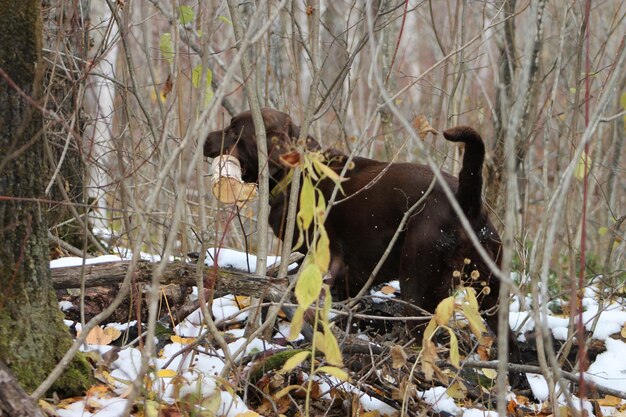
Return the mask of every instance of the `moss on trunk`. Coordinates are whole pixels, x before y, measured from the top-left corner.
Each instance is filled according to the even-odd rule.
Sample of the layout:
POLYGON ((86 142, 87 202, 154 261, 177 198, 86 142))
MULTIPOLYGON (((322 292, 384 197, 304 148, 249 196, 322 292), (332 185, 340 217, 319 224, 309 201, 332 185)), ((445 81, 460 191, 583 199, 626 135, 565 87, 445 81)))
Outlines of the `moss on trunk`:
MULTIPOLYGON (((41 35, 40 0, 0 0, 0 67, 7 75, 0 78, 0 197, 0 302, 0 360, 6 363, 26 391, 31 391, 39 385, 68 349, 72 338, 63 322, 52 288, 50 273, 45 205, 36 201, 42 197, 47 179, 42 130, 43 126, 41 112, 32 104, 39 99, 41 87, 41 67, 40 63, 41 35)), ((90 382, 88 367, 84 359, 76 359, 65 376, 58 381, 56 389, 63 394, 74 394, 84 390, 90 382)))

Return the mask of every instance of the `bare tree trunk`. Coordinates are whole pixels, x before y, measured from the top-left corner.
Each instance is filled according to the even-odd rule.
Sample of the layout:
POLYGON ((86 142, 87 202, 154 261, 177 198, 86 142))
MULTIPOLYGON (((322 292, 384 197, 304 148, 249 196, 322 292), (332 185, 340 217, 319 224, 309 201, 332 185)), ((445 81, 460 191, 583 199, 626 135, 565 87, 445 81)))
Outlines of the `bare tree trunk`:
MULTIPOLYGON (((0 195, 5 196, 0 203, 0 238, 3 243, 0 248, 0 361, 6 363, 26 391, 32 391, 41 383, 65 352, 71 343, 70 335, 62 320, 52 288, 49 266, 47 225, 44 205, 36 200, 43 197, 46 178, 42 117, 37 99, 41 96, 42 79, 41 62, 42 29, 39 0, 1 0, 0 5, 0 67, 0 156, 0 195)), ((57 387, 67 394, 82 392, 87 386, 87 380, 79 375, 81 370, 74 368, 71 376, 67 375, 57 382, 57 387)))
POLYGON ((108 156, 113 150, 113 122, 115 91, 115 68, 119 49, 116 37, 118 33, 117 25, 105 1, 96 1, 91 4, 89 20, 92 29, 89 34, 93 37, 94 44, 90 49, 89 58, 93 65, 89 72, 85 89, 84 106, 89 118, 89 122, 85 127, 84 142, 85 160, 88 172, 85 186, 88 200, 94 207, 90 213, 90 220, 93 225, 94 233, 98 234, 110 228, 110 216, 107 209, 107 183, 111 182, 111 177, 107 171, 112 167, 108 156))

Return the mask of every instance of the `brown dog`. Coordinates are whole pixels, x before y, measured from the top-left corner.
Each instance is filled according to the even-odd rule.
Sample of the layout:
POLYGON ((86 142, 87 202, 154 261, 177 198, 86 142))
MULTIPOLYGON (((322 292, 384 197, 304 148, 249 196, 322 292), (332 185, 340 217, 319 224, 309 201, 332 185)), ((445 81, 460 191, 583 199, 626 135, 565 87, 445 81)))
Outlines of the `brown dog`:
MULTIPOLYGON (((343 194, 339 193, 325 223, 330 242, 331 256, 331 274, 338 297, 344 299, 358 293, 388 246, 406 211, 426 193, 433 179, 433 172, 426 166, 408 163, 390 163, 355 157, 342 185, 343 194)), ((376 283, 400 279, 402 299, 432 312, 443 298, 448 297, 459 279, 472 283, 481 295, 480 300, 483 311, 497 307, 499 284, 478 254, 439 184, 435 186, 411 217, 375 279, 376 283), (469 278, 472 271, 478 271, 478 278, 469 278)), ((463 166, 458 179, 448 174, 443 174, 484 249, 498 265, 500 259, 501 243, 498 233, 488 217, 481 200, 482 184, 482 168, 485 151, 482 138, 473 128, 461 126, 443 131, 444 137, 449 141, 465 143, 463 166)), ((204 155, 212 158, 228 152, 240 160, 244 182, 258 181, 258 159, 254 126, 250 112, 244 112, 232 118, 230 125, 224 129, 210 133, 204 145, 204 155)), ((286 113, 264 108, 262 113, 266 131, 269 160, 270 190, 275 189, 289 171, 278 158, 293 149, 301 131, 286 113)), ((269 223, 277 236, 282 239, 289 192, 285 189, 274 193, 270 203, 269 223)), ((324 153, 328 164, 335 172, 340 173, 349 157, 332 148, 324 153)), ((335 184, 327 179, 318 186, 328 202, 335 184)), ((497 317, 492 310, 486 319, 492 330, 497 330, 497 317)), ((308 149, 319 150, 319 143, 309 136, 306 145, 308 149)), ((515 352, 515 339, 509 338, 515 352)))

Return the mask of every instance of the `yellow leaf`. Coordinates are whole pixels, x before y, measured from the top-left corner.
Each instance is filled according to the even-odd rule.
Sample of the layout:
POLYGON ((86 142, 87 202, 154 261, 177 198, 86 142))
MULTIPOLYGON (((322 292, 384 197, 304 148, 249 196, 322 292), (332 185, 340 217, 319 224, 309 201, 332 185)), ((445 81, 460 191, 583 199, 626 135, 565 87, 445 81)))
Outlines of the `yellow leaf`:
POLYGON ((307 308, 314 302, 317 300, 321 292, 323 280, 322 275, 317 265, 310 263, 304 267, 299 276, 294 291, 299 304, 303 308, 307 308))
POLYGON ((423 337, 423 342, 427 342, 426 341, 431 339, 438 327, 437 323, 434 317, 429 321, 429 322, 424 332, 423 337))
POLYGON ((580 157, 576 167, 575 174, 574 173, 576 179, 580 180, 584 179, 585 176, 588 175, 591 168, 592 161, 590 156, 589 156, 583 151, 580 157))
POLYGON ((495 380, 497 376, 497 371, 493 369, 483 368, 482 371, 484 375, 488 378, 492 380, 495 380))
POLYGON ((310 178, 305 176, 303 182, 302 188, 300 192, 300 208, 298 213, 298 217, 303 231, 309 228, 313 219, 315 211, 315 192, 310 178))
POLYGON ((622 328, 620 333, 622 337, 626 339, 626 323, 622 328))
POLYGON ((465 299, 468 303, 471 308, 476 311, 479 311, 479 307, 474 288, 468 287, 464 288, 465 294, 465 299))
POLYGON ((438 304, 435 311, 435 318, 438 325, 446 325, 451 318, 454 312, 455 301, 454 297, 447 297, 438 304))
POLYGON ((200 414, 202 415, 213 416, 217 415, 217 411, 222 403, 221 392, 220 390, 216 390, 211 394, 202 400, 201 404, 201 408, 207 414, 200 414))
POLYGON ((320 236, 316 243, 314 261, 321 271, 326 271, 329 269, 330 259, 329 238, 325 229, 322 225, 319 229, 320 236))
POLYGON ((292 370, 298 366, 303 362, 310 356, 311 352, 309 351, 302 351, 304 352, 299 352, 295 354, 286 361, 283 366, 281 370, 282 373, 288 372, 292 370))
POLYGON ((261 417, 259 414, 253 411, 247 411, 245 412, 236 414, 235 417, 261 417))
POLYGON ((176 376, 177 374, 177 372, 173 370, 169 369, 161 369, 156 372, 156 377, 161 378, 171 378, 176 376))
POLYGON ((337 184, 341 182, 340 176, 333 170, 325 164, 319 159, 315 158, 313 161, 314 166, 318 173, 323 176, 328 178, 337 184))
POLYGON ((289 393, 290 391, 295 390, 302 389, 302 386, 298 385, 290 385, 286 387, 277 392, 273 397, 276 399, 278 399, 289 393))
POLYGON ((484 343, 481 340, 484 333, 487 333, 487 329, 482 318, 479 313, 477 309, 473 308, 467 304, 463 304, 462 307, 462 311, 468 322, 471 330, 474 335, 478 338, 480 343, 484 343))
POLYGON ((342 381, 349 381, 349 376, 347 372, 339 368, 332 366, 322 366, 318 368, 317 367, 316 372, 322 372, 330 375, 333 376, 342 381))
POLYGON ((402 367, 406 364, 407 360, 407 355, 402 346, 398 345, 392 345, 390 351, 390 355, 392 359, 392 369, 398 369, 402 367))
POLYGON ((175 335, 170 336, 170 340, 174 343, 185 345, 194 343, 197 340, 194 338, 187 338, 175 335))
POLYGON ((249 307, 250 305, 250 296, 245 296, 237 295, 236 297, 235 295, 235 300, 238 306, 241 308, 249 307))
POLYGON ((111 337, 112 341, 117 340, 121 335, 121 331, 116 328, 112 327, 107 327, 105 328, 104 329, 104 334, 110 337, 111 337))
POLYGON ((381 415, 379 411, 377 410, 373 410, 363 413, 358 413, 359 417, 380 417, 381 415))
POLYGON ((610 395, 607 395, 602 399, 597 400, 598 404, 602 406, 611 407, 615 407, 619 406, 622 402, 621 398, 610 395))
POLYGON ((297 339, 301 331, 304 321, 304 314, 305 308, 298 307, 295 312, 292 319, 290 328, 290 332, 287 339, 290 341, 297 339))
POLYGON ((145 404, 145 408, 144 412, 146 417, 158 417, 160 413, 159 414, 159 409, 160 407, 159 403, 153 400, 146 400, 145 404))
MULTIPOLYGON (((337 366, 343 366, 343 361, 342 354, 337 341, 334 335, 329 329, 325 330, 323 347, 322 351, 324 352, 326 361, 331 364, 337 366)), ((323 327, 327 327, 326 323, 322 323, 326 326, 323 327)))
POLYGON ((455 381, 457 382, 453 382, 446 390, 446 393, 451 397, 458 400, 464 399, 466 396, 468 391, 466 386, 462 383, 459 381, 455 381))
POLYGON ((447 329, 450 337, 450 361, 452 365, 458 368, 460 365, 459 347, 457 338, 452 329, 446 326, 443 328, 447 329))
POLYGON ((39 399, 37 403, 38 407, 42 409, 44 411, 45 415, 53 416, 57 416, 58 414, 56 408, 51 404, 44 400, 39 399))
POLYGON ((608 232, 608 228, 604 226, 600 227, 599 226, 598 232, 599 236, 604 236, 608 232))

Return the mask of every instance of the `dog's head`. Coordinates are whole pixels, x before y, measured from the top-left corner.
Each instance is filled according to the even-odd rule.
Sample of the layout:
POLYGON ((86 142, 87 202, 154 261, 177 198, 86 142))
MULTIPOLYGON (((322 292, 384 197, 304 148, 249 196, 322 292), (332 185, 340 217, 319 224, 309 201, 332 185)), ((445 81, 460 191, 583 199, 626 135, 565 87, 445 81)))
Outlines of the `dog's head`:
MULTIPOLYGON (((207 137, 203 150, 204 156, 213 158, 223 154, 230 154, 239 160, 242 170, 242 179, 247 182, 256 182, 258 178, 258 157, 257 142, 252 115, 250 111, 246 111, 234 116, 228 126, 221 130, 211 132, 207 137)), ((271 109, 263 108, 261 112, 266 133, 270 175, 275 178, 280 176, 279 172, 283 170, 279 157, 293 150, 300 133, 300 127, 294 124, 291 118, 288 114, 271 109)), ((319 144, 310 135, 306 142, 306 147, 310 149, 319 149, 319 144)))

